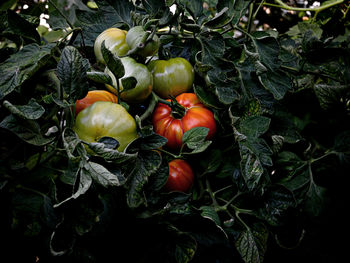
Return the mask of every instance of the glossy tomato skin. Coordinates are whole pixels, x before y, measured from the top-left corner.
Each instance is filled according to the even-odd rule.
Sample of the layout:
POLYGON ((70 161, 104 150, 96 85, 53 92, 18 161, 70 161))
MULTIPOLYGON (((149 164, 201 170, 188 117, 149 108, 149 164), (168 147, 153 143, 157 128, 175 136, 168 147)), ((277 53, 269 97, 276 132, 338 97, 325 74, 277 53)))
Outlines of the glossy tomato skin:
MULTIPOLYGON (((121 93, 120 98, 129 103, 139 103, 145 101, 152 92, 153 84, 153 79, 152 75, 148 69, 144 64, 138 63, 131 57, 124 57, 120 58, 125 70, 125 74, 123 78, 131 77, 135 77, 137 81, 136 87, 130 90, 121 93)), ((117 95, 117 84, 116 79, 112 72, 106 67, 105 72, 112 78, 113 86, 106 84, 107 89, 113 93, 117 95)), ((121 80, 119 82, 121 91, 123 88, 121 80)))
POLYGON ((94 103, 98 101, 109 101, 114 103, 118 103, 118 99, 117 96, 110 92, 103 90, 93 90, 88 92, 86 96, 82 99, 76 101, 75 106, 75 112, 77 116, 79 112, 88 107, 94 103))
MULTIPOLYGON (((137 47, 141 42, 146 33, 143 28, 142 26, 136 26, 131 28, 128 32, 126 36, 126 42, 131 50, 137 47)), ((150 41, 148 42, 144 48, 138 50, 137 53, 138 54, 143 57, 151 56, 156 54, 158 50, 160 45, 160 41, 157 35, 155 33, 154 35, 150 41)))
POLYGON ((191 188, 194 182, 194 174, 192 169, 190 165, 185 161, 181 159, 175 159, 169 162, 169 176, 164 188, 167 191, 173 191, 188 192, 191 188))
POLYGON ((207 139, 211 139, 214 135, 216 131, 216 124, 214 114, 207 108, 203 105, 195 94, 196 93, 182 93, 176 97, 176 101, 181 105, 186 108, 186 113, 180 120, 174 117, 171 112, 171 108, 163 103, 159 103, 153 112, 152 119, 153 126, 156 133, 168 139, 166 146, 171 149, 177 149, 181 148, 182 142, 182 137, 185 132, 195 127, 205 127, 209 129, 207 139))
POLYGON ((101 46, 103 41, 105 41, 105 47, 109 50, 115 55, 118 56, 122 56, 128 53, 129 49, 129 47, 126 42, 125 40, 127 32, 127 31, 119 29, 120 28, 108 28, 99 35, 96 39, 94 43, 94 51, 96 58, 96 60, 100 63, 105 64, 105 62, 102 55, 101 46))
POLYGON ((123 151, 129 143, 138 137, 136 127, 135 119, 127 112, 123 106, 112 102, 102 101, 98 101, 81 111, 77 116, 75 121, 74 130, 80 139, 87 142, 96 142, 101 138, 107 136, 116 139, 121 145, 116 149, 119 151, 123 151))
POLYGON ((194 70, 192 65, 186 59, 179 57, 175 58, 172 58, 168 60, 154 60, 149 63, 148 67, 152 74, 154 83, 153 89, 156 94, 163 98, 169 98, 172 96, 176 96, 182 93, 187 92, 191 89, 193 84, 194 78, 194 70))

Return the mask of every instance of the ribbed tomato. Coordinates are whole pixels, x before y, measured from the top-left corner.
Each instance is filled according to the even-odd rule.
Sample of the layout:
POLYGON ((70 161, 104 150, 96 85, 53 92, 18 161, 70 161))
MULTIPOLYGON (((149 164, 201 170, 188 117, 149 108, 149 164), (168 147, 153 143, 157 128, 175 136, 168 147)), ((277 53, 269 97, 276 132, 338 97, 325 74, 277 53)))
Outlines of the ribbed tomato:
POLYGON ((164 187, 165 190, 170 191, 177 191, 186 192, 190 190, 193 184, 194 180, 194 174, 192 169, 190 165, 185 161, 181 159, 175 159, 169 162, 169 176, 167 181, 164 187))
POLYGON ((172 149, 179 149, 182 145, 182 137, 185 132, 195 127, 205 127, 209 129, 207 140, 213 137, 216 131, 216 124, 213 113, 201 103, 195 93, 182 93, 176 97, 176 101, 183 109, 182 116, 177 116, 169 106, 159 102, 153 113, 152 118, 153 126, 156 133, 168 139, 166 146, 172 149))
POLYGON ((107 91, 103 90, 91 90, 93 91, 89 91, 86 96, 82 99, 76 101, 75 108, 75 112, 77 116, 79 112, 88 107, 92 104, 98 101, 109 101, 114 103, 118 103, 118 99, 117 96, 107 91))

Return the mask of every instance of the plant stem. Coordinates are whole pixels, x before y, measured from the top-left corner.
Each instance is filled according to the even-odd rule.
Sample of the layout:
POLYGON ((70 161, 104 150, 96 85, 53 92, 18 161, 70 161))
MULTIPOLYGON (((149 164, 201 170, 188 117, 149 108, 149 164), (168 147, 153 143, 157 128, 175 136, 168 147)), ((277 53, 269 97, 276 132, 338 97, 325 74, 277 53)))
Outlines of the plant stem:
POLYGON ((286 4, 281 0, 276 0, 274 1, 278 4, 276 5, 272 4, 264 3, 264 5, 270 5, 268 6, 278 7, 282 9, 294 11, 313 11, 318 13, 319 12, 326 9, 336 5, 340 4, 344 2, 344 0, 339 0, 322 5, 318 7, 308 8, 303 8, 290 6, 286 4))
POLYGON ((338 153, 334 151, 330 151, 321 156, 317 158, 313 159, 310 160, 310 163, 313 163, 318 161, 330 155, 338 153))

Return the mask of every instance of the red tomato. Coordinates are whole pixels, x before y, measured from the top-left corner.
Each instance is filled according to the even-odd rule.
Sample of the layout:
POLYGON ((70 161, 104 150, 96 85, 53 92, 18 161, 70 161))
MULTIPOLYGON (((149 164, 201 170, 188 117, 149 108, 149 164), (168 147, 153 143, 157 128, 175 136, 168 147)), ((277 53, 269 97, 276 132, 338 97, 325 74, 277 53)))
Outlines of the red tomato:
POLYGON ((182 137, 185 132, 195 127, 205 127, 210 129, 207 138, 208 139, 213 137, 216 131, 216 124, 213 113, 202 104, 194 93, 182 93, 176 97, 176 101, 185 108, 185 115, 181 118, 175 118, 170 107, 162 103, 159 103, 153 113, 152 120, 154 129, 156 133, 168 139, 166 146, 172 149, 179 149, 182 144, 182 137))
POLYGON ((194 181, 194 175, 193 171, 191 167, 186 161, 179 159, 175 159, 170 162, 169 163, 169 176, 167 181, 164 187, 166 191, 177 191, 186 192, 191 189, 192 186, 194 181))
POLYGON ((89 91, 86 96, 82 99, 76 101, 75 108, 75 112, 77 116, 79 112, 88 107, 92 104, 98 101, 109 101, 114 103, 118 103, 118 99, 117 96, 107 91, 103 90, 92 90, 94 91, 89 91))

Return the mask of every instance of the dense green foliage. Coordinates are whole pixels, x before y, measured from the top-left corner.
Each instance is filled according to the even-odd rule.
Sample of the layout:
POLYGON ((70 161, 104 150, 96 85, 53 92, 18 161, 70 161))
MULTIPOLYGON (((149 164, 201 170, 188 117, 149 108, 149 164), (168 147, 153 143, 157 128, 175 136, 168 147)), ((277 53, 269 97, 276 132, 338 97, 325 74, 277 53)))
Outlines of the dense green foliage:
MULTIPOLYGON (((0 3, 0 200, 1 207, 0 224, 1 257, 24 262, 99 262, 116 261, 133 262, 243 262, 247 263, 308 261, 313 262, 338 262, 340 255, 346 251, 342 235, 345 225, 346 197, 350 160, 350 3, 342 0, 329 0, 314 8, 289 6, 281 1, 223 0, 112 1, 54 0, 43 2, 4 0, 0 3), (85 96, 88 90, 103 89, 113 81, 96 61, 93 48, 96 37, 107 28, 116 27, 126 30, 140 25, 148 32, 141 42, 158 35, 160 45, 157 56, 160 60, 183 56, 195 67, 195 78, 192 90, 214 114, 217 124, 216 135, 209 141, 205 140, 209 129, 195 128, 183 134, 183 147, 176 152, 162 148, 167 140, 154 132, 150 116, 159 98, 153 93, 141 104, 120 102, 136 120, 138 137, 122 152, 117 151, 118 141, 108 137, 92 144, 79 139, 73 129, 75 120, 74 103, 85 96), (166 192, 163 188, 169 174, 168 162, 175 158, 183 158, 191 165, 195 175, 195 181, 190 193, 166 192), (50 31, 39 22, 41 14, 49 14, 50 31), (174 4, 177 11, 169 11, 174 4)), ((108 68, 120 80, 125 72, 120 59, 102 45, 102 53, 108 68)), ((151 58, 144 58, 136 47, 127 54, 142 64, 148 64, 151 58)), ((135 88, 135 78, 129 77, 122 82, 125 91, 135 88)))

